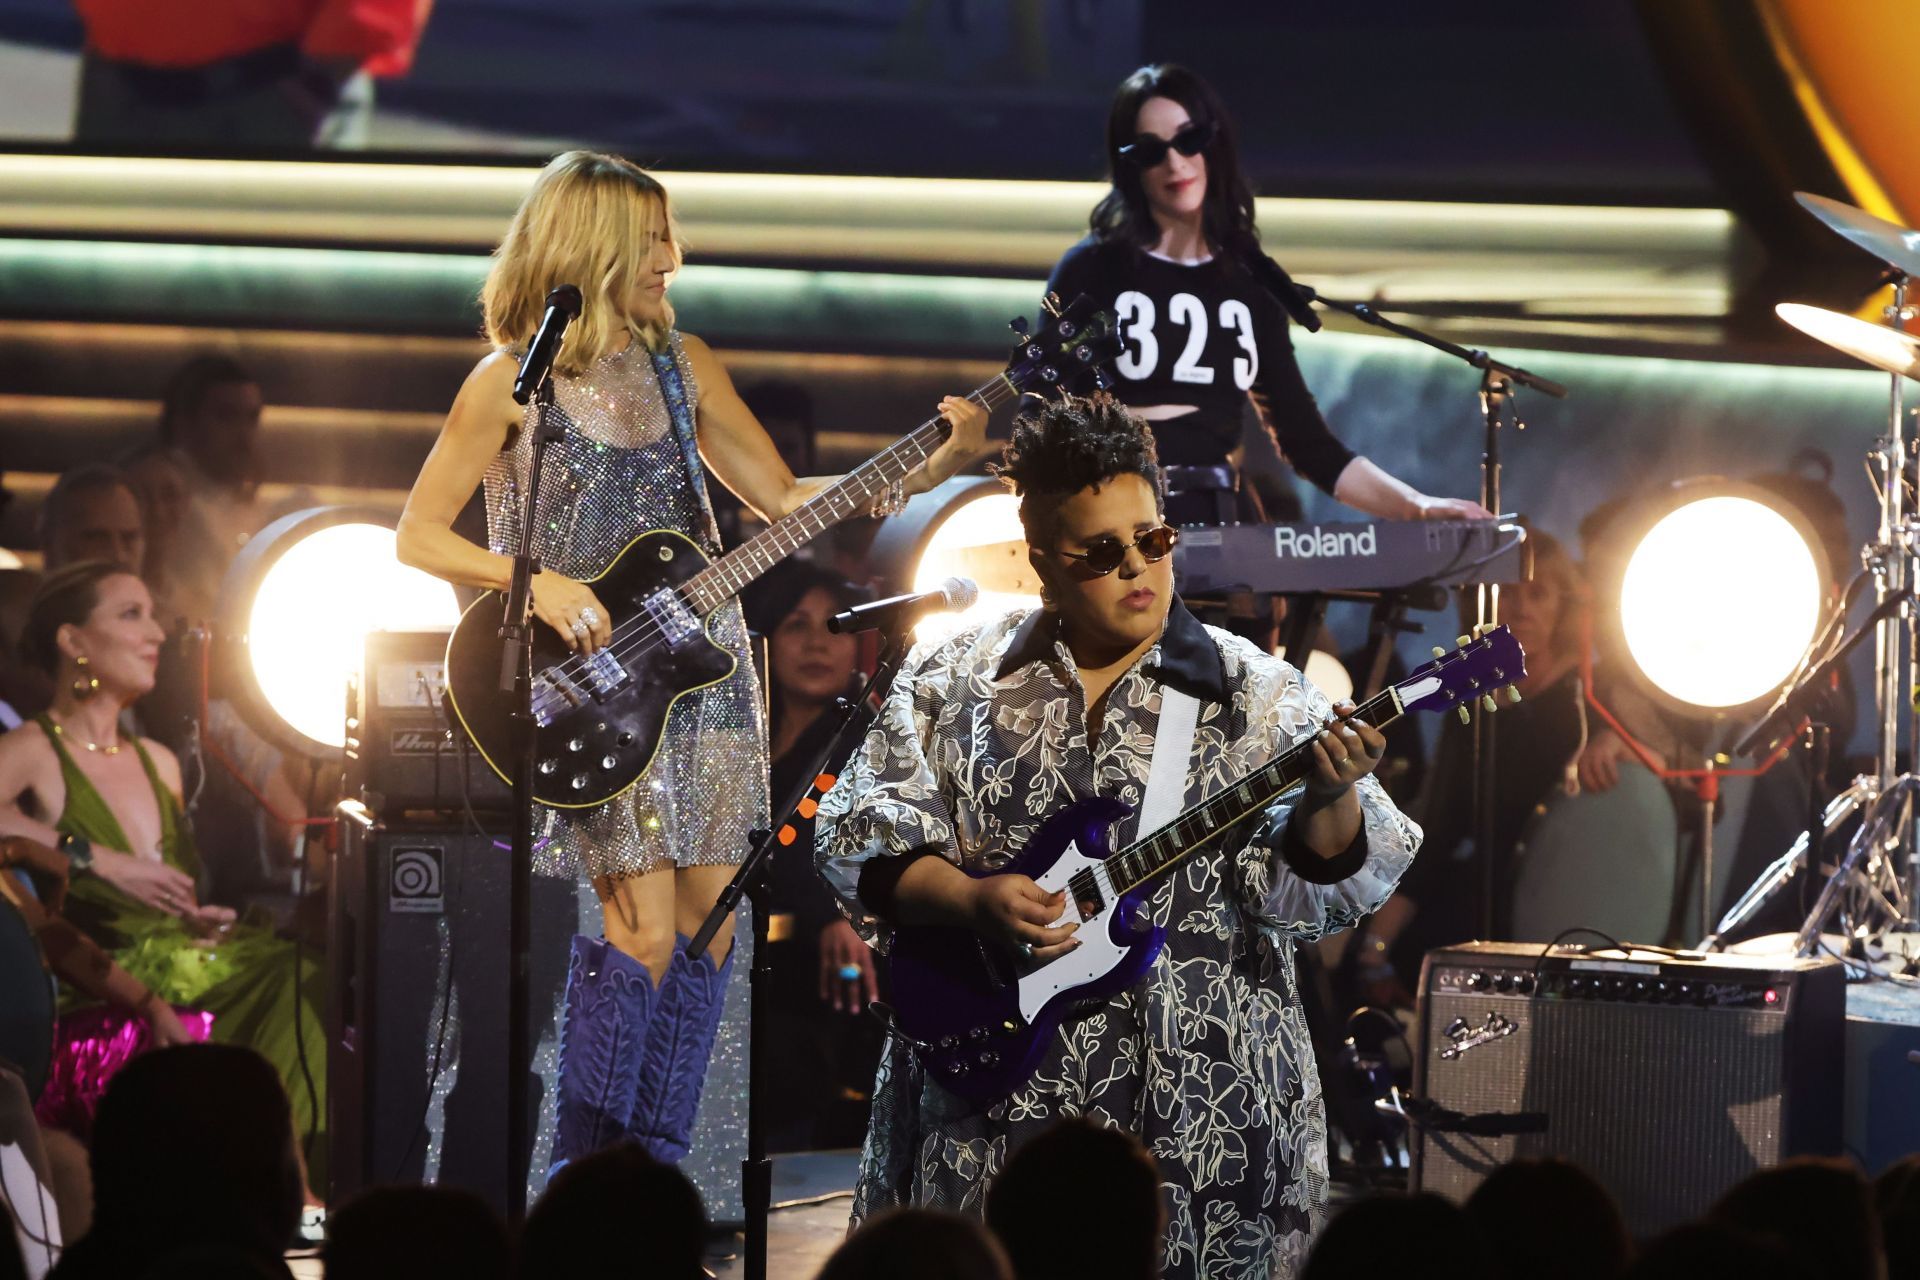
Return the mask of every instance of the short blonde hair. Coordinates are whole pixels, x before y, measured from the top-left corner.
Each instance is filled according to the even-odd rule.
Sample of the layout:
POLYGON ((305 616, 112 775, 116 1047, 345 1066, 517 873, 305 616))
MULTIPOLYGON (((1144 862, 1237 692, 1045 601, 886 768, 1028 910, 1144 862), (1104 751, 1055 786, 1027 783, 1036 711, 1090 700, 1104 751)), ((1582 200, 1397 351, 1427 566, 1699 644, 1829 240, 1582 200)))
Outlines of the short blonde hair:
POLYGON ((486 336, 499 348, 522 349, 532 340, 544 315, 546 293, 559 284, 576 284, 584 302, 555 359, 556 373, 579 375, 622 326, 648 350, 660 350, 673 323, 672 308, 665 304, 658 320, 643 326, 621 315, 621 303, 645 266, 655 234, 668 238, 677 270, 683 255, 670 198, 661 183, 631 162, 614 156, 576 149, 556 156, 541 170, 498 247, 481 295, 486 336))

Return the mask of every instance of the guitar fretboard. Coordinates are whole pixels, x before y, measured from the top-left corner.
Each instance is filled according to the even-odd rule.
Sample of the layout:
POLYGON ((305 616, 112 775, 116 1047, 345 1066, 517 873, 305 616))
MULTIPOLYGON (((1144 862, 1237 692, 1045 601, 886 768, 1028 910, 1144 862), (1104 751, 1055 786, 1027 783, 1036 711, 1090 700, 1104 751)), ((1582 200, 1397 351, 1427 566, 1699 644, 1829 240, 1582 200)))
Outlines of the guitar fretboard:
MULTIPOLYGON (((887 489, 925 463, 946 438, 947 423, 936 415, 753 538, 717 560, 683 584, 681 591, 691 608, 704 617, 801 546, 842 520, 870 511, 887 489)), ((1004 371, 966 396, 990 412, 1021 393, 1004 371)))
MULTIPOLYGON (((1311 748, 1316 735, 1297 744, 1257 770, 1107 859, 1106 864, 1115 893, 1125 894, 1168 871, 1236 823, 1271 805, 1274 800, 1307 780, 1315 764, 1311 748)), ((1378 729, 1398 719, 1402 710, 1395 687, 1389 687, 1357 707, 1353 715, 1378 729)))

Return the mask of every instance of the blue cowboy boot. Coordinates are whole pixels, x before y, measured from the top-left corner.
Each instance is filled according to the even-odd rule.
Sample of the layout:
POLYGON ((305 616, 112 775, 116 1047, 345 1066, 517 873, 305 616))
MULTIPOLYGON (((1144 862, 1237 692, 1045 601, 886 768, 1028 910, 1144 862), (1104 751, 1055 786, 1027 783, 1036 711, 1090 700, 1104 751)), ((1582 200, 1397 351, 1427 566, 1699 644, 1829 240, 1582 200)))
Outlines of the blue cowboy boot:
POLYGON ((733 959, 733 950, 716 970, 708 953, 690 961, 685 950, 689 939, 683 935, 678 938, 659 991, 656 1014, 646 1043, 628 1132, 652 1157, 676 1165, 689 1154, 700 1098, 723 1007, 733 959))
POLYGON ((574 935, 569 965, 556 1085, 557 1114, 550 1161, 551 1171, 626 1137, 644 1048, 659 1000, 647 967, 605 940, 574 935))

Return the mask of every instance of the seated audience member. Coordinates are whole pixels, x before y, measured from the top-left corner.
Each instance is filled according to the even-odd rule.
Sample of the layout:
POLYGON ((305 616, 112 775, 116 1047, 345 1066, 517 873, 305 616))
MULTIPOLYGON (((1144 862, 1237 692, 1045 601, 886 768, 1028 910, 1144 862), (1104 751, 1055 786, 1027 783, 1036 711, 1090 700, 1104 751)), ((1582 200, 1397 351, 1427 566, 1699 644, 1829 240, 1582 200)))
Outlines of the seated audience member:
POLYGON ((1646 1245, 1625 1272, 1625 1280, 1808 1280, 1809 1272, 1778 1239, 1761 1238, 1716 1221, 1704 1221, 1678 1226, 1646 1245))
POLYGON ((637 1145, 626 1142, 570 1162, 554 1176, 528 1216, 521 1234, 518 1274, 526 1280, 547 1280, 551 1277, 645 1275, 651 1280, 698 1280, 702 1275, 707 1220, 697 1191, 677 1168, 657 1161, 637 1145))
POLYGON ((1874 1186, 1876 1208, 1881 1223, 1888 1275, 1895 1277, 1920 1276, 1920 1154, 1907 1156, 1886 1169, 1876 1178, 1874 1186))
POLYGON ((164 391, 158 435, 184 480, 184 501, 173 541, 169 603, 175 615, 197 624, 212 619, 220 583, 239 548, 271 518, 257 494, 263 467, 257 443, 264 404, 261 387, 248 370, 231 357, 208 353, 188 360, 173 373, 164 391))
POLYGON ((145 562, 146 538, 142 505, 133 481, 123 470, 106 464, 89 463, 64 471, 49 492, 38 514, 39 541, 48 573, 79 560, 105 560, 138 572, 145 562))
POLYGON ((1808 1280, 1881 1280, 1886 1271, 1872 1185, 1854 1163, 1843 1158, 1797 1157, 1754 1174, 1735 1186, 1708 1212, 1709 1219, 1757 1237, 1777 1242, 1792 1254, 1808 1280))
MULTIPOLYGON (((925 1209, 895 1209, 866 1222, 833 1252, 817 1275, 816 1280, 893 1280, 897 1277, 912 1277, 916 1280, 1014 1280, 1015 1275, 1002 1248, 982 1224, 960 1215, 925 1209)), ((1071 1259, 1071 1273, 1094 1276, 1098 1272, 1081 1268, 1080 1247, 1088 1233, 1062 1223, 1056 1231, 1054 1261, 1057 1274, 1066 1274, 1061 1262, 1071 1259)))
POLYGON ((494 1210, 472 1193, 448 1187, 397 1186, 370 1189, 328 1216, 324 1257, 327 1280, 508 1280, 511 1252, 504 1222, 494 1210))
POLYGON ((91 1230, 69 1248, 52 1274, 55 1280, 116 1280, 143 1275, 180 1254, 204 1249, 240 1252, 270 1277, 288 1277, 282 1257, 300 1216, 301 1186, 288 1100, 271 1066, 255 1052, 235 1046, 208 1044, 171 1048, 140 1056, 117 1074, 105 1094, 95 1124, 91 1155, 95 1205, 91 1230))
MULTIPOLYGON (((79 560, 102 560, 138 570, 144 558, 145 538, 141 505, 131 481, 121 470, 102 464, 84 464, 63 473, 46 496, 36 518, 36 537, 47 573, 79 560)), ((40 713, 50 703, 53 689, 43 673, 29 666, 9 671, 0 684, 0 701, 5 701, 13 715, 0 715, 0 728, 14 728, 19 720, 40 713)))
POLYGON ((986 1222, 1005 1249, 1018 1280, 1042 1280, 1057 1273, 1062 1257, 1062 1223, 1099 1223, 1098 1231, 1072 1232, 1072 1256, 1076 1269, 1111 1280, 1152 1280, 1161 1270, 1163 1211, 1159 1173, 1151 1156, 1135 1136, 1085 1118, 1066 1118, 1015 1151, 988 1190, 986 1222))
POLYGON ((1301 1280, 1355 1280, 1362 1277, 1420 1276, 1423 1280, 1483 1280, 1487 1273, 1485 1242, 1465 1211, 1439 1195, 1386 1193, 1356 1202, 1335 1215, 1317 1236, 1301 1275, 1301 1280))
MULTIPOLYGON (((783 1065, 769 1097, 773 1150, 804 1150, 858 1146, 865 1132, 869 1097, 884 1031, 864 1010, 881 996, 877 957, 839 913, 813 865, 813 819, 800 817, 793 845, 777 847, 767 867, 773 913, 788 917, 784 939, 775 942, 773 1023, 783 1065)), ((771 803, 783 807, 795 790, 820 772, 837 773, 846 760, 819 760, 841 723, 834 699, 859 692, 859 638, 829 632, 827 621, 866 596, 828 569, 791 559, 780 564, 751 587, 744 600, 749 628, 768 639, 770 710, 771 803)))
POLYGON ((1509 1280, 1530 1280, 1550 1275, 1560 1280, 1618 1280, 1631 1257, 1631 1240, 1617 1204, 1602 1185, 1578 1166, 1556 1158, 1514 1160, 1494 1170, 1469 1197, 1465 1206, 1491 1252, 1494 1265, 1489 1274, 1509 1280))
MULTIPOLYGON (((320 964, 305 957, 296 976, 291 946, 264 927, 238 923, 232 909, 200 903, 196 882, 200 861, 182 811, 179 762, 159 743, 121 735, 121 713, 150 689, 161 636, 141 579, 116 565, 83 561, 49 575, 31 605, 23 650, 54 681, 55 701, 46 713, 0 737, 0 835, 19 835, 63 851, 73 871, 63 914, 137 980, 166 1003, 203 1009, 215 1016, 212 1037, 258 1050, 281 1072, 308 1133, 324 1127, 324 1035, 320 964)), ((73 1051, 100 1054, 103 1046, 86 1043, 73 1051)))

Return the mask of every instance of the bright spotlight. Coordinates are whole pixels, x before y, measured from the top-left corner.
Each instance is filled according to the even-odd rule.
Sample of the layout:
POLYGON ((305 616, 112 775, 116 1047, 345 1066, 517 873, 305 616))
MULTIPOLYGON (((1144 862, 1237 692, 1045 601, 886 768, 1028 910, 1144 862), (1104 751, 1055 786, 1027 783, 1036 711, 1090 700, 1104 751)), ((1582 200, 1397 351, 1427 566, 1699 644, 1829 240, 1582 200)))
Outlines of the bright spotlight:
POLYGON ((398 562, 391 516, 369 508, 331 507, 296 512, 270 524, 246 544, 223 581, 218 612, 222 638, 232 654, 233 696, 250 724, 280 745, 306 755, 331 755, 342 750, 348 686, 363 663, 368 631, 450 628, 460 615, 452 585, 398 562))
POLYGON ((937 641, 961 629, 1018 608, 1039 606, 1039 581, 1027 559, 1027 546, 1018 515, 1019 499, 992 478, 969 476, 953 478, 929 492, 912 498, 904 512, 885 521, 875 537, 869 563, 888 591, 924 591, 938 589, 948 577, 971 578, 981 590, 977 602, 967 610, 928 615, 914 628, 917 642, 937 641))
POLYGON ((1633 546, 1620 586, 1620 621, 1628 652, 1650 683, 1668 696, 1693 708, 1715 711, 1741 706, 1771 693, 1790 676, 1819 624, 1825 595, 1822 559, 1804 519, 1761 489, 1722 482, 1694 483, 1677 488, 1673 500, 1633 546))

